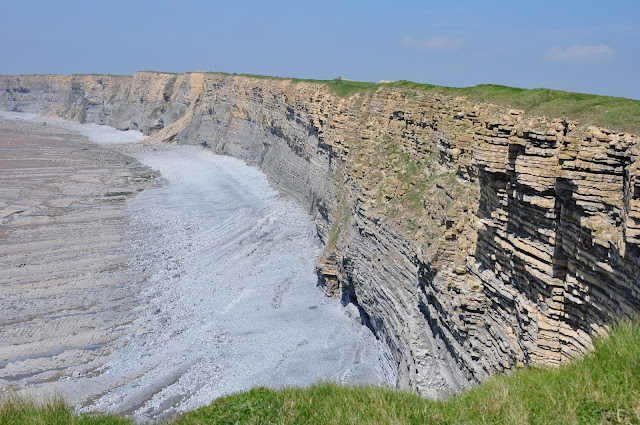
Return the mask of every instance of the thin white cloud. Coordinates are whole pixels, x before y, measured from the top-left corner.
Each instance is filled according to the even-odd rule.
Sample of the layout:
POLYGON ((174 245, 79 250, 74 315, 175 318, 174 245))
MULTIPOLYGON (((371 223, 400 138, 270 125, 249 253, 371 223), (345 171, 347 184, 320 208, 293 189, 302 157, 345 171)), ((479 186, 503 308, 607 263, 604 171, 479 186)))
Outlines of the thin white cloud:
POLYGON ((444 50, 454 50, 460 48, 463 43, 462 39, 442 35, 430 38, 426 40, 417 40, 410 36, 405 36, 401 41, 402 45, 407 48, 429 51, 444 50))
POLYGON ((554 47, 549 50, 548 57, 553 60, 563 62, 597 62, 609 59, 614 55, 615 51, 610 47, 604 44, 600 44, 596 45, 573 45, 566 48, 554 47))

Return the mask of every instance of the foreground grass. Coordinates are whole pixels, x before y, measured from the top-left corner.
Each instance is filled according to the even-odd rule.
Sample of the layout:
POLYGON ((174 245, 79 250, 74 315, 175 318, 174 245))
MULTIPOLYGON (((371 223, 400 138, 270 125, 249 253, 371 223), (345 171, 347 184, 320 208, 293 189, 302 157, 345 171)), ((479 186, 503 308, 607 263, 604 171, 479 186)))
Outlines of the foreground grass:
MULTIPOLYGON (((528 368, 493 378, 476 388, 441 402, 429 401, 408 393, 375 387, 352 388, 329 384, 320 384, 307 389, 286 389, 278 391, 260 388, 218 399, 210 405, 182 415, 171 421, 173 425, 194 424, 456 424, 462 423, 481 424, 582 424, 623 423, 640 424, 640 324, 636 321, 616 325, 609 336, 596 342, 596 349, 583 359, 574 361, 558 369, 528 368)), ((122 424, 131 423, 121 418, 102 416, 75 416, 62 404, 58 402, 36 409, 31 403, 13 401, 0 405, 0 424, 122 424)))
POLYGON ((120 416, 106 415, 102 414, 96 415, 76 415, 68 405, 58 398, 38 406, 30 400, 14 397, 9 397, 8 399, 4 399, 0 405, 0 424, 5 425, 63 425, 67 424, 80 425, 135 425, 134 421, 120 416))

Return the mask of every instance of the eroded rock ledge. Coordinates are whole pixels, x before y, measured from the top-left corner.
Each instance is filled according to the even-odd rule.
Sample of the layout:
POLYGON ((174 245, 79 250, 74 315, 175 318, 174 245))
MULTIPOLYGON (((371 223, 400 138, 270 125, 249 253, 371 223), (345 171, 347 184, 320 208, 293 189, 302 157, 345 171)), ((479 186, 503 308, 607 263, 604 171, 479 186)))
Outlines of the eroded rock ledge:
POLYGON ((38 113, 144 131, 155 141, 208 146, 218 153, 236 156, 260 167, 277 187, 307 207, 315 220, 326 250, 318 262, 318 275, 326 291, 358 305, 364 322, 389 345, 399 367, 399 385, 429 396, 437 396, 498 371, 523 364, 553 365, 589 349, 593 335, 604 331, 609 320, 640 311, 639 276, 640 212, 639 137, 560 119, 526 116, 523 111, 507 110, 488 104, 474 104, 461 97, 382 86, 344 98, 336 96, 324 84, 199 73, 177 75, 143 72, 130 76, 34 76, 0 77, 0 109, 38 113))

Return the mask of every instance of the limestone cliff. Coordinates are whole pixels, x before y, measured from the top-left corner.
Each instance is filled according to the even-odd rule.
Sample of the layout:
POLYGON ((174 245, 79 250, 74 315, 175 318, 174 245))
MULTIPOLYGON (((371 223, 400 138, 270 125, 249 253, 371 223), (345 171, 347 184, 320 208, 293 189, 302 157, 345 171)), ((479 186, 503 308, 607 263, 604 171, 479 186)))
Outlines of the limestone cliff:
POLYGON ((529 116, 520 111, 474 103, 463 97, 382 85, 341 98, 321 83, 201 73, 177 75, 143 72, 130 76, 34 76, 0 77, 0 109, 46 114, 142 131, 158 142, 201 144, 221 154, 234 155, 260 167, 280 190, 304 204, 315 219, 326 250, 318 261, 318 275, 326 291, 358 306, 364 322, 388 345, 398 369, 399 385, 435 397, 504 369, 527 363, 553 365, 589 349, 592 336, 605 330, 611 319, 640 312, 640 206, 640 138, 568 120, 529 116))

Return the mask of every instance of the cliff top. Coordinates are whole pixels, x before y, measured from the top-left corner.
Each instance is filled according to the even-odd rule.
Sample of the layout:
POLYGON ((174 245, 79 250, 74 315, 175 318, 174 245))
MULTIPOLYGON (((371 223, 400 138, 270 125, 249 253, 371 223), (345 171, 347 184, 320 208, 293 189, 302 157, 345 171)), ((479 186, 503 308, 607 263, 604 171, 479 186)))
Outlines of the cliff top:
POLYGON ((570 92, 543 88, 527 89, 488 84, 459 88, 417 83, 405 80, 383 83, 362 82, 347 80, 317 80, 274 77, 246 74, 237 74, 249 78, 265 78, 289 80, 293 83, 306 82, 327 85, 335 95, 343 97, 358 93, 377 90, 381 88, 391 88, 438 93, 453 96, 463 96, 474 102, 480 103, 485 102, 505 107, 520 109, 533 116, 541 116, 562 117, 579 122, 636 134, 640 134, 640 101, 631 99, 570 92))

